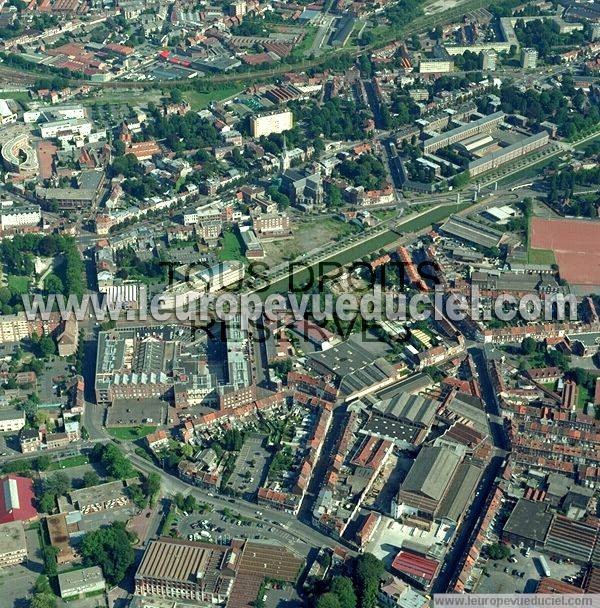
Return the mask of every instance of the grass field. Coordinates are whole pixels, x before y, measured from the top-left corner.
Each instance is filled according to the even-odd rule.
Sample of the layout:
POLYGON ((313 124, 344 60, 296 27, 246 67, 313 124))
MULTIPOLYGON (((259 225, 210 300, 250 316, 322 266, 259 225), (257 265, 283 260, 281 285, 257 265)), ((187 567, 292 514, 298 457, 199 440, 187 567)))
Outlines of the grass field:
POLYGON ((229 97, 233 96, 241 91, 241 87, 234 85, 227 85, 212 91, 202 92, 192 89, 183 92, 184 99, 190 104, 192 111, 198 111, 207 107, 212 101, 220 101, 229 97))
POLYGON ((234 260, 243 262, 247 261, 243 253, 242 244, 236 234, 232 231, 224 231, 222 239, 219 241, 222 248, 219 254, 219 259, 222 261, 234 260))
POLYGON ((144 425, 144 426, 119 427, 107 428, 108 433, 115 438, 128 441, 133 441, 145 437, 156 430, 155 426, 144 425))
POLYGON ((89 463, 88 457, 84 455, 75 456, 52 462, 48 468, 48 470, 56 470, 75 467, 84 465, 89 463))
POLYGON ((8 275, 7 280, 8 286, 12 293, 24 294, 27 293, 30 279, 31 278, 26 276, 12 275, 8 275))
POLYGON ((531 217, 528 225, 527 244, 527 259, 529 264, 549 265, 556 264, 556 259, 553 250, 538 249, 530 248, 532 234, 531 229, 531 217))
POLYGON ((18 102, 26 103, 32 100, 31 99, 27 91, 8 91, 4 92, 0 92, 0 99, 12 99, 18 102))
POLYGON ((531 249, 531 247, 528 251, 528 263, 533 264, 545 265, 549 265, 556 264, 556 260, 553 250, 535 249, 531 249))
POLYGON ((577 404, 577 408, 583 410, 587 403, 592 400, 590 395, 587 389, 583 386, 579 385, 578 388, 577 404))

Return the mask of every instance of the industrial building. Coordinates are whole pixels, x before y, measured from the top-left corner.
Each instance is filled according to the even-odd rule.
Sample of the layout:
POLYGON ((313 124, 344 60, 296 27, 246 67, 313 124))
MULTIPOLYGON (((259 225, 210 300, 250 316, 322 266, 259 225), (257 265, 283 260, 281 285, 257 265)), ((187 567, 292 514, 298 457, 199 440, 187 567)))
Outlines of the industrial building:
POLYGON ((447 147, 453 144, 482 133, 489 133, 499 125, 505 119, 505 113, 500 111, 467 123, 449 131, 442 133, 423 141, 422 148, 425 153, 432 153, 441 148, 447 147))
POLYGON ((469 244, 487 248, 491 248, 498 247, 502 241, 505 235, 501 232, 483 224, 474 221, 457 215, 451 215, 440 228, 441 232, 451 237, 469 244))
POLYGON ((466 460, 461 463, 461 455, 448 446, 424 446, 414 461, 392 506, 395 518, 413 519, 427 525, 435 521, 446 520, 458 523, 477 486, 483 470, 480 463, 466 460))
POLYGON ((550 135, 546 130, 538 133, 473 161, 469 162, 469 172, 471 177, 475 176, 496 168, 515 159, 530 153, 548 144, 550 139, 550 135))
POLYGON ((234 541, 229 545, 217 545, 162 537, 149 543, 135 576, 135 594, 144 597, 170 598, 181 602, 190 601, 210 605, 226 605, 230 608, 241 608, 256 599, 260 587, 265 578, 291 583, 295 582, 303 562, 285 548, 247 541, 234 541))

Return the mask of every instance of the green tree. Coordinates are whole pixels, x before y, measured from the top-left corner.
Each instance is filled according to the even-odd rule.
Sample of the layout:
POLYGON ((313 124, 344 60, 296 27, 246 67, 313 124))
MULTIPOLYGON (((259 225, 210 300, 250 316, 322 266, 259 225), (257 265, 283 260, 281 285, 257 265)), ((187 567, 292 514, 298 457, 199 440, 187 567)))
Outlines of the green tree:
POLYGON ((66 494, 71 488, 71 481, 68 475, 61 471, 59 471, 54 473, 46 479, 43 485, 45 492, 48 492, 58 496, 66 494))
POLYGON ((56 497, 52 493, 45 492, 38 498, 38 509, 45 513, 52 514, 56 506, 56 497))
POLYGON ((57 608, 56 598, 55 596, 47 593, 42 594, 36 594, 31 598, 30 608, 57 608))
POLYGON ((55 547, 51 546, 44 546, 42 550, 42 554, 44 565, 44 572, 46 576, 51 577, 57 575, 57 563, 56 558, 58 554, 59 550, 55 547))
POLYGON ((384 573, 383 563, 372 554, 365 553, 356 558, 354 563, 353 580, 354 586, 359 602, 360 608, 376 608, 377 604, 378 591, 380 581, 384 573))
POLYGON ((186 496, 183 502, 183 510, 189 513, 191 513, 197 510, 197 502, 194 496, 190 494, 186 496))
POLYGON ((101 458, 101 462, 105 467, 109 475, 117 479, 126 479, 134 476, 135 472, 130 462, 123 454, 116 445, 110 443, 103 446, 101 458))
POLYGON ((147 497, 144 494, 139 484, 134 484, 127 487, 127 494, 134 504, 140 509, 144 509, 147 507, 148 501, 147 497))
POLYGON ((100 566, 107 582, 111 585, 115 585, 122 581, 128 569, 134 562, 134 552, 132 545, 134 538, 126 529, 124 522, 116 521, 109 525, 87 533, 83 537, 80 548, 84 566, 100 566))
POLYGON ((537 341, 530 337, 527 337, 522 340, 521 347, 522 352, 526 355, 530 355, 534 353, 537 349, 537 341))
POLYGON ((332 581, 330 591, 332 593, 336 596, 339 602, 340 608, 356 608, 357 604, 357 599, 351 579, 344 576, 335 576, 332 581))
POLYGON ((91 470, 85 472, 83 476, 83 483, 86 488, 92 487, 98 485, 100 482, 100 477, 95 471, 91 470))
POLYGON ((115 156, 119 157, 124 155, 126 150, 126 147, 124 142, 120 139, 116 139, 113 144, 114 149, 115 153, 115 156))
POLYGON ((44 281, 44 287, 45 291, 51 294, 64 294, 64 286, 61 279, 55 273, 50 273, 44 281))
POLYGON ((152 505, 160 493, 161 485, 161 479, 159 473, 152 472, 145 478, 142 485, 144 493, 149 499, 152 505))
POLYGON ((49 593, 53 593, 47 576, 41 574, 36 580, 34 587, 34 592, 40 594, 49 593))
POLYGON ((48 357, 56 354, 56 345, 52 337, 48 335, 44 335, 39 342, 39 351, 42 357, 48 357))
POLYGON ((506 559, 510 555, 510 551, 509 547, 503 544, 495 543, 488 546, 487 550, 488 554, 491 559, 496 560, 506 559))
POLYGON ((316 608, 340 608, 341 606, 339 601, 336 595, 330 592, 327 592, 319 597, 316 603, 316 608))
POLYGON ((50 458, 46 455, 40 455, 34 460, 33 464, 34 468, 38 471, 44 471, 48 469, 51 463, 50 458))

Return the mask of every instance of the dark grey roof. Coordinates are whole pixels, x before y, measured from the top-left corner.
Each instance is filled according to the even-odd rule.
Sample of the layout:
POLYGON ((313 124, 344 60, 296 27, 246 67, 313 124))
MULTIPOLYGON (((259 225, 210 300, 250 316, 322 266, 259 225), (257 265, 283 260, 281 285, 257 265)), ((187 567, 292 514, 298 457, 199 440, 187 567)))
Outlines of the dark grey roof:
POLYGON ((372 416, 362 430, 367 434, 395 441, 404 441, 410 443, 414 441, 419 431, 415 427, 404 423, 379 416, 372 416))
POLYGON ((541 502, 537 502, 521 499, 516 504, 504 527, 504 532, 513 534, 523 538, 535 541, 539 543, 543 543, 548 533, 553 517, 552 513, 547 511, 547 504, 541 502))

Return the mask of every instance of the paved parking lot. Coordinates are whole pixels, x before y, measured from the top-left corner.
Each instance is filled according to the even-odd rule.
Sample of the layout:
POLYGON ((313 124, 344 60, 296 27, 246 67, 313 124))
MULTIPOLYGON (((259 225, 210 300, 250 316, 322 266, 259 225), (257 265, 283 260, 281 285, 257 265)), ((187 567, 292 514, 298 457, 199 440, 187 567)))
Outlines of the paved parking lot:
POLYGON ((234 470, 226 486, 239 494, 250 496, 254 496, 266 477, 268 466, 271 456, 270 452, 264 447, 265 443, 265 436, 255 436, 247 438, 236 460, 234 470))
MULTIPOLYGON (((476 589, 476 593, 513 593, 518 592, 533 593, 542 574, 537 558, 542 554, 533 550, 528 557, 524 557, 522 550, 517 548, 512 550, 517 559, 517 563, 512 563, 505 560, 489 560, 485 566, 490 576, 482 576, 476 589), (523 578, 511 574, 513 570, 526 573, 523 578), (508 572, 503 571, 508 567, 508 572)), ((574 575, 580 570, 580 566, 573 564, 559 564, 546 558, 552 577, 561 580, 565 577, 574 575)))
POLYGON ((140 425, 145 423, 150 420, 149 424, 164 424, 168 405, 166 402, 155 399, 144 399, 136 400, 132 399, 115 401, 112 406, 107 408, 106 426, 123 426, 140 425))
POLYGON ((66 403, 67 399, 67 395, 63 392, 59 395, 54 388, 55 386, 59 387, 60 383, 57 385, 53 380, 61 375, 68 379, 70 375, 69 366, 65 361, 57 358, 47 362, 38 379, 38 391, 41 404, 47 404, 66 403))
POLYGON ((281 589, 269 589, 265 591, 266 598, 264 602, 265 608, 300 608, 305 605, 294 587, 289 585, 281 589))
MULTIPOLYGON (((277 526, 273 526, 271 522, 258 514, 253 518, 238 517, 233 503, 231 509, 227 509, 227 514, 220 510, 216 510, 209 512, 192 514, 187 517, 181 516, 178 523, 178 530, 182 538, 187 539, 190 534, 199 534, 203 529, 210 534, 210 538, 200 538, 197 540, 205 540, 218 544, 226 544, 233 539, 266 540, 279 543, 300 554, 307 555, 311 548, 305 543, 277 526), (197 525, 202 521, 208 521, 207 526, 197 525)), ((256 509, 260 514, 260 506, 256 509)))

